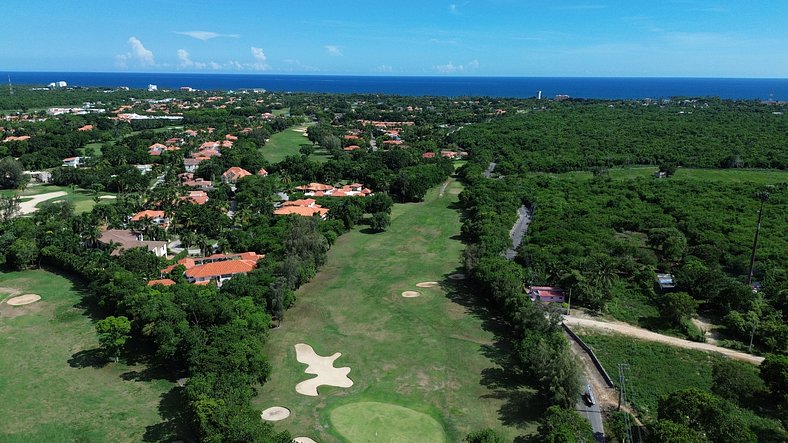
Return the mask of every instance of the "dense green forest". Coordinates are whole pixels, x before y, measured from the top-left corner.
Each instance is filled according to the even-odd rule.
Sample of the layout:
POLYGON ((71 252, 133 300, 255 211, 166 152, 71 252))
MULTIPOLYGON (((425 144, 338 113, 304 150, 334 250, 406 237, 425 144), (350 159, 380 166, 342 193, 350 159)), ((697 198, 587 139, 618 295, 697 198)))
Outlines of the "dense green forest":
POLYGON ((558 172, 587 169, 597 166, 674 163, 682 166, 731 168, 750 167, 785 169, 788 165, 788 150, 785 145, 788 134, 788 113, 785 105, 767 105, 754 102, 699 99, 643 103, 636 101, 580 101, 546 102, 542 105, 520 110, 514 115, 483 124, 466 127, 450 136, 449 141, 488 159, 496 158, 499 162, 498 173, 514 174, 526 171, 541 171, 558 172))

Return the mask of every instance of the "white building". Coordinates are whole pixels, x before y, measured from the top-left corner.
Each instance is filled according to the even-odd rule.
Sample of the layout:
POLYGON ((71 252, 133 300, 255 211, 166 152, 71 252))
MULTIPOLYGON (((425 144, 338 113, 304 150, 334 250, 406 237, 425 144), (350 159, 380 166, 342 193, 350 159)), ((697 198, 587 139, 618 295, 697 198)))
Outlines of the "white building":
POLYGON ((157 85, 153 84, 149 84, 147 89, 148 89, 149 92, 153 92, 158 90, 158 89, 157 85))

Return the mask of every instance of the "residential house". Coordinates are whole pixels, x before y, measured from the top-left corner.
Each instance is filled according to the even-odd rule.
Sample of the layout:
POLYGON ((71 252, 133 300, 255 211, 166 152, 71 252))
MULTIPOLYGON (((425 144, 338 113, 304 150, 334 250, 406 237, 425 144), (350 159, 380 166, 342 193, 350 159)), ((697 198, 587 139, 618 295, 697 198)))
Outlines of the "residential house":
POLYGON ((242 168, 236 166, 230 168, 222 174, 221 181, 226 184, 235 184, 239 180, 244 177, 252 175, 250 172, 242 168))
POLYGON ((182 265, 186 269, 184 274, 190 283, 204 285, 214 281, 219 286, 236 275, 245 274, 255 269, 258 261, 265 256, 252 252, 245 252, 236 254, 215 254, 207 257, 189 258, 180 259, 176 265, 171 265, 161 270, 162 277, 170 273, 178 265, 182 265))
POLYGON ((321 219, 326 219, 329 210, 316 203, 314 199, 301 199, 282 203, 282 206, 274 210, 274 215, 297 215, 306 217, 310 217, 316 214, 320 216, 321 219))
POLYGON ((131 222, 136 222, 140 221, 144 219, 150 219, 151 223, 152 223, 165 229, 169 226, 169 218, 166 216, 164 211, 158 210, 144 210, 133 215, 130 219, 131 222))
POLYGON ((664 291, 664 290, 673 289, 675 288, 674 278, 672 274, 662 273, 657 273, 656 276, 657 283, 660 289, 664 291))
POLYGON ((153 165, 151 164, 137 164, 139 165, 134 165, 143 175, 148 173, 152 171, 153 165))
POLYGON ((179 198, 184 201, 188 201, 193 204, 204 205, 209 199, 207 193, 203 191, 199 190, 190 191, 188 196, 183 196, 179 198))
POLYGON ((142 235, 131 230, 110 229, 102 231, 98 242, 106 246, 113 244, 120 246, 112 250, 111 255, 115 256, 120 255, 123 250, 139 247, 143 247, 157 256, 162 257, 167 255, 167 243, 163 241, 145 241, 142 235))
POLYGON ((538 301, 543 302, 551 302, 564 303, 564 292, 562 288, 547 286, 530 286, 526 288, 526 292, 530 299, 534 302, 538 301))
POLYGON ((147 286, 153 286, 157 285, 170 286, 174 285, 177 283, 173 280, 168 278, 163 278, 165 279, 159 279, 151 280, 147 282, 147 286))
POLYGON ((63 162, 62 166, 67 167, 72 167, 76 168, 80 166, 83 166, 88 157, 82 157, 76 156, 78 157, 71 157, 65 158, 62 160, 63 162))
POLYGON ((91 131, 95 128, 93 127, 95 126, 87 124, 89 125, 85 125, 77 129, 77 131, 83 131, 81 132, 87 131, 91 131))
POLYGON ((47 171, 24 171, 23 173, 29 176, 32 183, 40 183, 45 184, 50 183, 51 179, 51 173, 47 171))
POLYGON ((262 167, 257 173, 256 175, 264 177, 268 176, 268 172, 263 168, 262 167))
POLYGON ((196 171, 199 165, 199 163, 206 159, 207 158, 200 157, 202 158, 185 158, 183 161, 184 167, 187 172, 192 173, 196 171))

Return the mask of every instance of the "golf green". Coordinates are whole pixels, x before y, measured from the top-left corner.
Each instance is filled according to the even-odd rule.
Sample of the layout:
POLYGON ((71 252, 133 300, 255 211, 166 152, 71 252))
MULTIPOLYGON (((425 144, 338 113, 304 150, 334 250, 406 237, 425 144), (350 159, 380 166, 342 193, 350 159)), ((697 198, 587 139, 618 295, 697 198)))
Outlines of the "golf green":
POLYGON ((368 442, 383 443, 408 443, 412 442, 435 443, 442 443, 446 441, 445 433, 441 425, 434 419, 428 415, 411 409, 396 405, 376 402, 358 402, 344 405, 333 409, 330 413, 330 419, 336 431, 350 443, 364 443, 368 442))

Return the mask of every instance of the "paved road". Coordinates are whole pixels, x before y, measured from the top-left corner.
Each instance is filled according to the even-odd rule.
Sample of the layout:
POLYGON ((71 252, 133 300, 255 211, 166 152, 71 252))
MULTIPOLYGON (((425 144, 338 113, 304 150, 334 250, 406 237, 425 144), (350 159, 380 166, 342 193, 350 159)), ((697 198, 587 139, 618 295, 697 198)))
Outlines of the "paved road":
POLYGON ((589 406, 581 399, 579 399, 576 405, 576 409, 579 414, 584 417, 591 423, 596 441, 600 443, 604 443, 606 440, 604 433, 603 416, 598 403, 593 405, 589 406))
POLYGON ((660 334, 621 322, 608 322, 573 316, 564 316, 564 321, 568 326, 577 327, 583 327, 617 333, 649 341, 658 342, 683 348, 721 353, 734 359, 758 365, 765 359, 765 358, 705 343, 694 342, 670 336, 660 334))
POLYGON ((518 210, 518 219, 510 231, 509 235, 512 241, 512 246, 504 252, 504 257, 510 260, 514 259, 517 254, 517 250, 523 239, 531 220, 530 210, 524 206, 521 206, 518 210))

